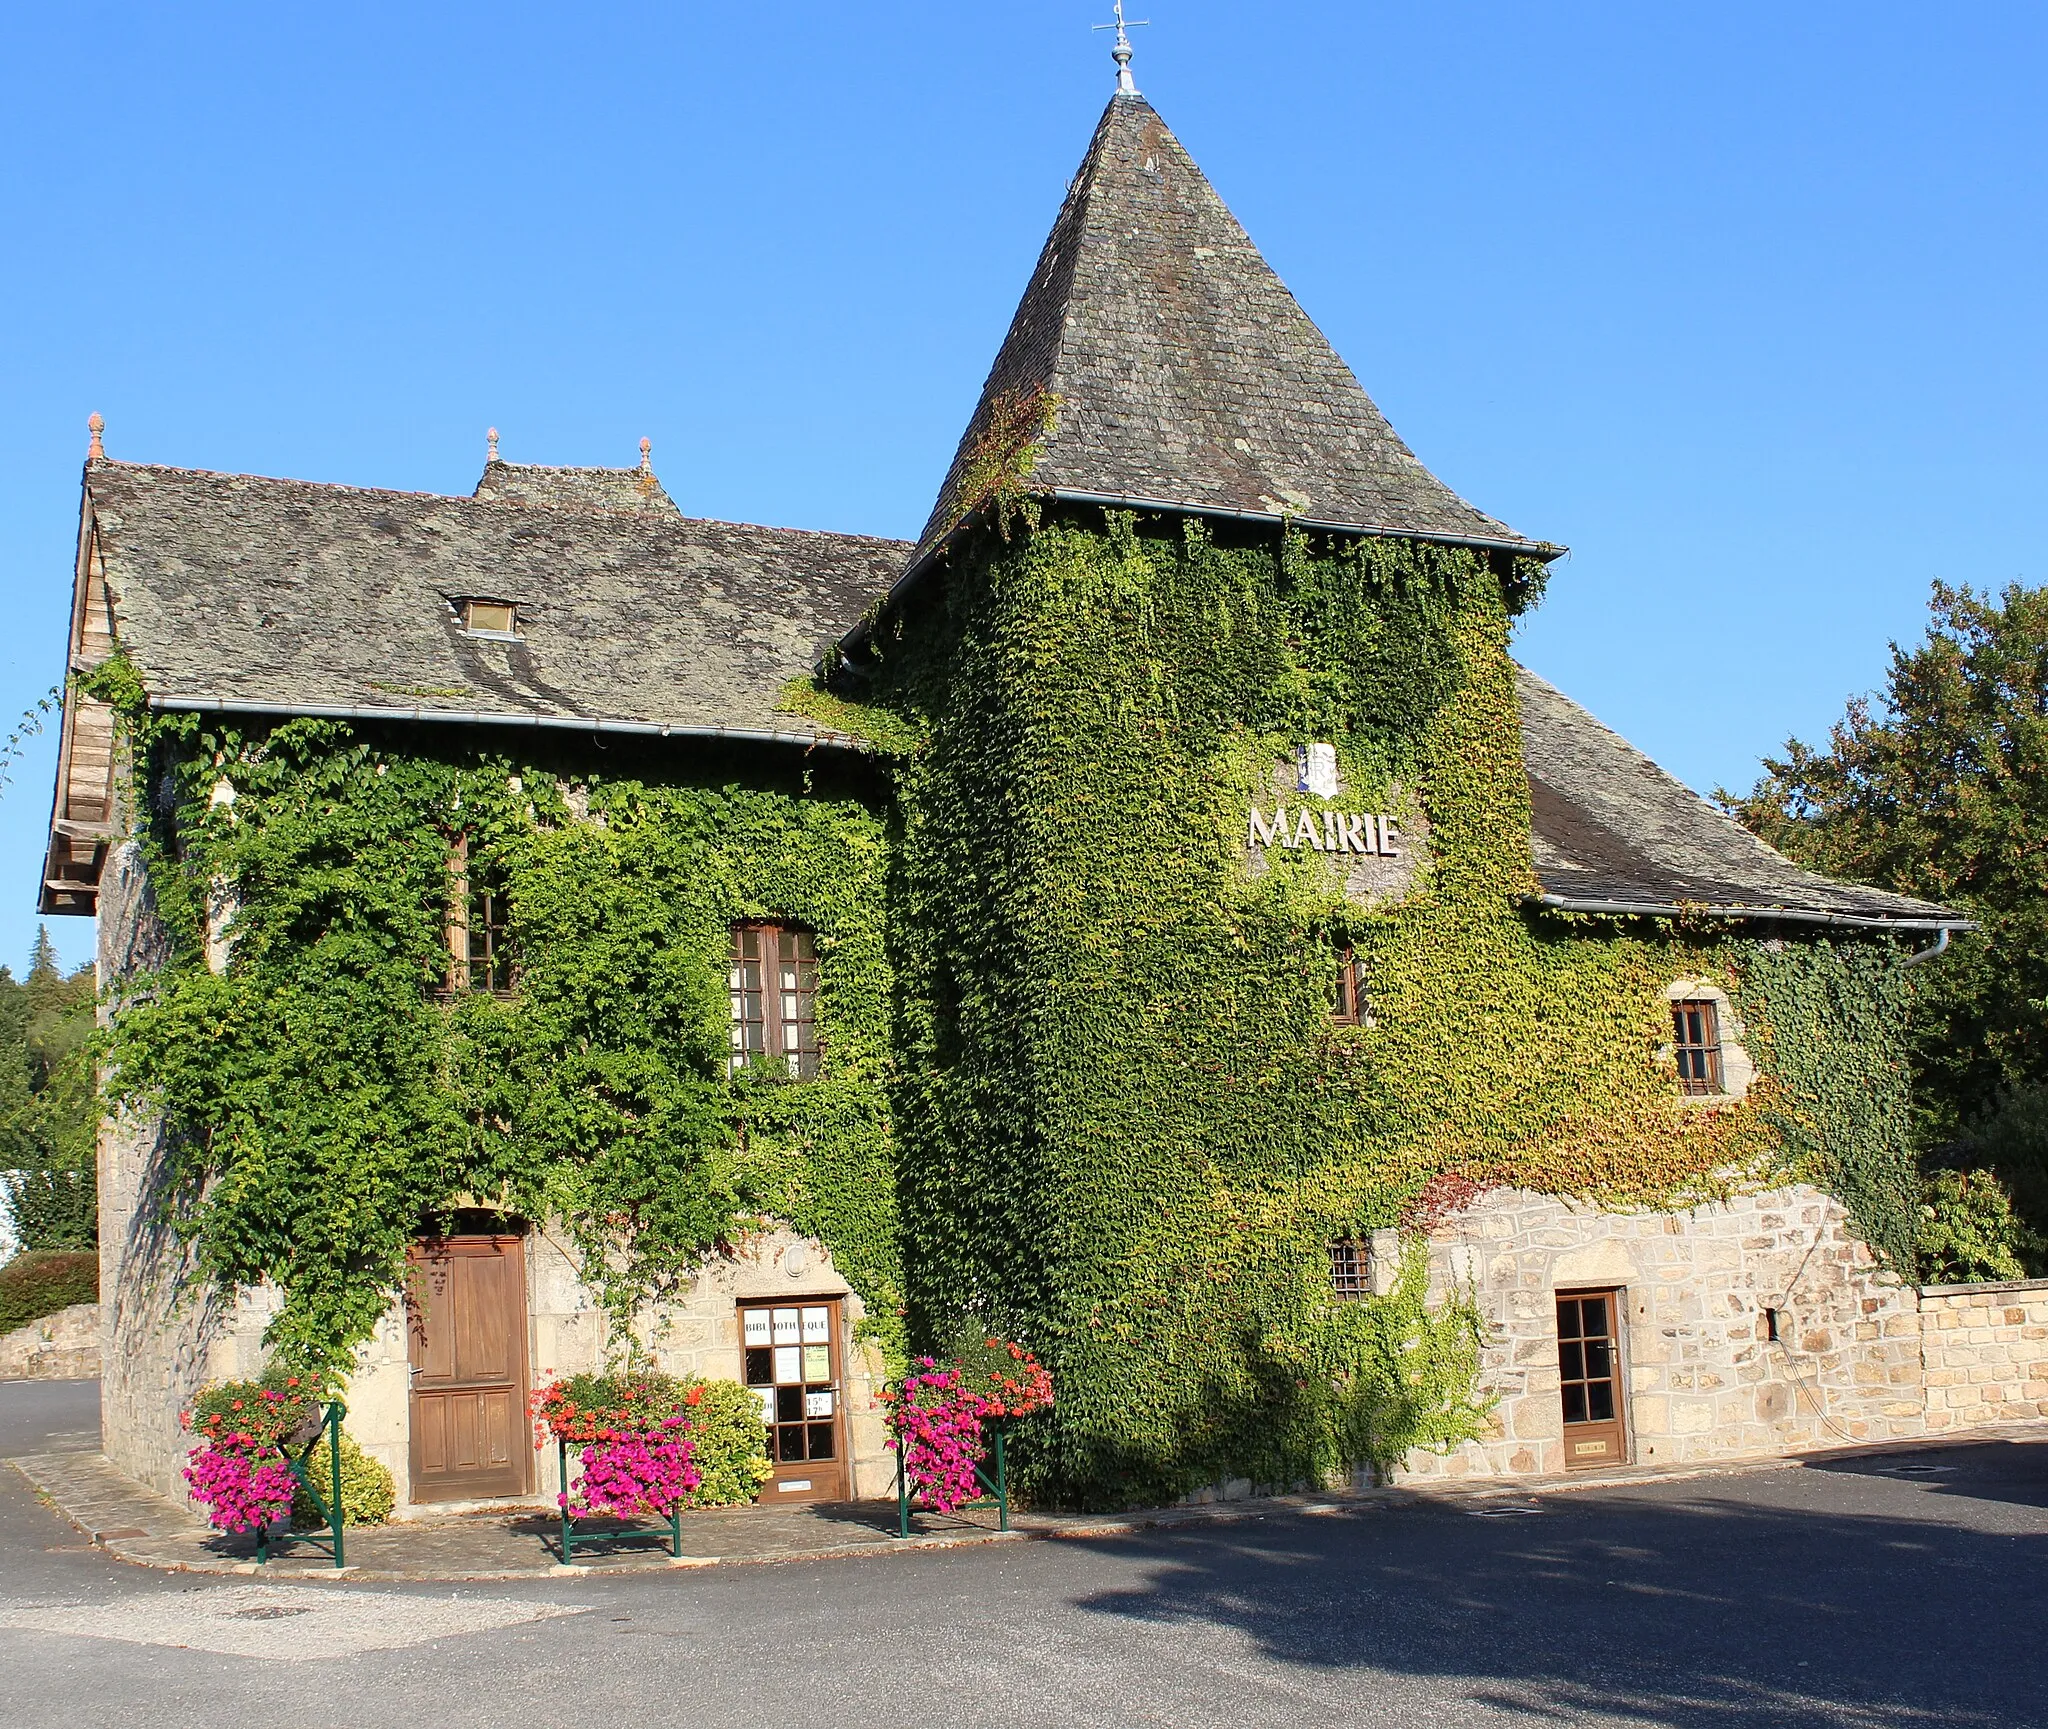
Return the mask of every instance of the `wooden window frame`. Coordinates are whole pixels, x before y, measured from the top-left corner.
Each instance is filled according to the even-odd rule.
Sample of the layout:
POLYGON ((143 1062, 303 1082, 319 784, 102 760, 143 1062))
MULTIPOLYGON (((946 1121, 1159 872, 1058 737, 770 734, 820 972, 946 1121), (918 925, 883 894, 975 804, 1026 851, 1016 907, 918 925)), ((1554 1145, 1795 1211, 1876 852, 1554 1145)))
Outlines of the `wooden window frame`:
POLYGON ((448 997, 479 990, 502 999, 515 995, 518 979, 518 963, 510 939, 509 901, 504 889, 495 882, 495 872, 481 885, 472 873, 468 836, 459 834, 450 844, 446 927, 448 964, 441 996, 448 997), (477 939, 481 933, 484 951, 479 957, 477 939), (479 922, 477 901, 482 900, 482 916, 479 922), (485 982, 477 983, 480 968, 485 982))
POLYGON ((1330 1016, 1332 1024, 1339 1026, 1360 1027, 1372 1026, 1372 1022, 1362 976, 1362 966, 1353 947, 1347 946, 1339 950, 1336 988, 1330 1016))
POLYGON ((764 1059, 790 1080, 810 1080, 821 1074, 824 1042, 818 1018, 819 966, 815 931, 787 920, 744 920, 732 924, 729 981, 729 1027, 734 1039, 728 1058, 728 1074, 737 1074, 756 1058, 764 1059), (749 935, 773 947, 772 959, 764 950, 752 959, 760 968, 760 1045, 751 1048, 745 1041, 745 1029, 756 1024, 745 1015, 742 968, 749 963, 743 946, 749 935), (807 950, 792 957, 800 970, 797 987, 786 992, 782 978, 784 938, 796 940, 807 950), (798 1028, 795 1047, 788 1043, 788 1027, 798 1028), (793 1000, 802 1012, 786 1013, 785 1004, 793 1000), (808 983, 801 982, 804 968, 808 970, 808 983))
POLYGON ((1722 1043, 1718 1005, 1712 998, 1685 998, 1672 1001, 1673 1047, 1681 1094, 1687 1097, 1713 1097, 1725 1094, 1722 1043))

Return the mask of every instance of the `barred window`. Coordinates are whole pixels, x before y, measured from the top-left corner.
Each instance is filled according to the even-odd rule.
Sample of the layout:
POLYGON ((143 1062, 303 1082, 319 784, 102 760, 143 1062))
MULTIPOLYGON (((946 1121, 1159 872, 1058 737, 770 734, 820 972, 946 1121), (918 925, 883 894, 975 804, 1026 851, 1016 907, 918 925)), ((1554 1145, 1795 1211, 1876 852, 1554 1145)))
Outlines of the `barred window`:
POLYGON ((814 935, 809 931, 774 923, 735 924, 729 987, 731 1010, 730 1071, 737 1072, 756 1058, 764 1058, 793 1078, 810 1078, 818 1073, 819 1046, 816 1019, 817 961, 814 935))
POLYGON ((1355 1299, 1370 1295, 1370 1254, 1368 1246, 1349 1236, 1330 1241, 1329 1248, 1332 1295, 1339 1299, 1355 1299))
POLYGON ((1723 1093, 1722 1056, 1717 1007, 1711 999, 1693 999, 1673 1002, 1674 1046, 1681 1092, 1688 1096, 1709 1096, 1723 1093))
POLYGON ((1372 1024, 1362 977, 1362 967, 1353 950, 1347 946, 1340 953, 1331 1016, 1333 1024, 1349 1026, 1368 1026, 1372 1024))

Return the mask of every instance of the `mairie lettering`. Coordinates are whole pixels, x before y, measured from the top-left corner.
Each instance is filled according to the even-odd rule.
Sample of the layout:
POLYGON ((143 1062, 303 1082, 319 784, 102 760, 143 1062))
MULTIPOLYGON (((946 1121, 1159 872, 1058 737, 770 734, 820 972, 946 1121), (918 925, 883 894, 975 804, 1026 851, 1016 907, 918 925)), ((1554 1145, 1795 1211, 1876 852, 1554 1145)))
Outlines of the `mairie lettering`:
POLYGON ((1394 818, 1381 814, 1358 814, 1286 806, 1276 807, 1269 819, 1254 808, 1249 815, 1247 842, 1248 848, 1275 847, 1386 857, 1399 856, 1398 844, 1400 833, 1394 818))

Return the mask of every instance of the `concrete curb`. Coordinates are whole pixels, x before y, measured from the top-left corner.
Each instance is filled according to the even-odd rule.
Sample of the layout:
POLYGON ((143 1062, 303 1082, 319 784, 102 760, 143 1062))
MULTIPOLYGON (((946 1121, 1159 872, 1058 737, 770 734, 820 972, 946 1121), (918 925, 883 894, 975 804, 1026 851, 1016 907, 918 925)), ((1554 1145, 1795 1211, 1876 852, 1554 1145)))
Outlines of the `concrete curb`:
MULTIPOLYGON (((2048 1444, 2048 1422, 1995 1424, 1936 1437, 1841 1447, 1779 1458, 1678 1467, 1636 1467, 1540 1478, 1482 1479, 1267 1497, 1112 1515, 1026 1515, 1008 1532, 974 1526, 897 1538, 874 1526, 862 1540, 766 1546, 738 1553, 673 1557, 659 1551, 562 1566, 539 1547, 531 1564, 397 1568, 355 1564, 338 1570, 314 1557, 279 1556, 267 1563, 205 1552, 216 1535, 181 1506, 122 1475, 100 1454, 36 1454, 11 1461, 45 1499, 115 1559, 165 1572, 272 1577, 296 1582, 373 1583, 501 1583, 530 1579, 607 1576, 795 1563, 968 1548, 1029 1541, 1085 1541, 1131 1536, 1142 1532, 1228 1525, 1290 1515, 1335 1516, 1417 1505, 1534 1501, 1549 1496, 1728 1478, 1949 1449, 1995 1441, 2048 1444)), ((382 1533, 459 1531, 462 1521, 448 1519, 381 1528, 382 1533)))

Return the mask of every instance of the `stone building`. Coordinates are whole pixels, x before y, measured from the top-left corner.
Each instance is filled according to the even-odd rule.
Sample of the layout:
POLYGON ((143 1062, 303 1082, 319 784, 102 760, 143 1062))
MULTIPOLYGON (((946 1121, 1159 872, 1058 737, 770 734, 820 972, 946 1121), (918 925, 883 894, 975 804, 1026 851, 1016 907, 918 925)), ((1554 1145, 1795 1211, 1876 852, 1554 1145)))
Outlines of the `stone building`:
MULTIPOLYGON (((1930 1428, 1921 1300, 1825 1174, 1900 1153, 1895 1136, 1799 1110, 1820 1042, 1876 1049, 1895 1035, 1853 991, 1750 1027, 1761 973, 1889 980, 1966 924, 1948 910, 1806 873, 1738 828, 1505 653, 1507 621, 1559 553, 1469 506, 1412 456, 1125 74, 1067 196, 925 532, 915 545, 685 517, 651 467, 551 469, 490 458, 470 497, 438 497, 113 461, 95 437, 85 472, 70 652, 73 670, 129 669, 129 718, 190 716, 257 742, 295 720, 337 722, 385 767, 497 750, 561 789, 566 826, 595 823, 588 785, 625 763, 648 784, 761 789, 775 822, 694 839, 704 870, 740 878, 828 804, 875 841, 839 846, 853 897, 820 911, 738 889, 693 987, 726 1003, 733 1062, 700 1060, 706 1086, 766 1061, 788 1088, 874 1085, 892 1176, 809 1233, 773 1219, 725 1244, 628 1323, 663 1366, 748 1380, 783 1423, 773 1496, 879 1495, 890 1486, 875 1395, 896 1310, 1025 1333, 1062 1379, 1061 1428, 1038 1481, 1073 1498, 1129 1498, 1365 1462, 1343 1452, 1260 1453, 1253 1432, 1340 1433, 1306 1364, 1336 1317, 1395 1301, 1421 1248, 1433 1302, 1469 1302, 1480 1326, 1477 1429, 1400 1461, 1419 1476, 1751 1457, 1930 1428), (847 956, 887 949, 892 982, 873 1013, 888 1063, 851 1071, 847 956), (1186 794, 1145 805, 1149 862, 1088 814, 1097 793, 1151 775, 1186 794), (1312 1101, 1301 1141, 1263 1163, 1241 1147, 1268 1085, 1312 1101), (1059 677, 1095 646, 1111 662, 1150 630, 1141 678, 1059 677), (1176 943, 1213 957, 1202 988, 1147 980, 1176 943), (1185 600, 1211 555, 1263 589, 1185 600), (1116 1026, 1061 1019, 1091 990, 1129 1004, 1116 1026), (1611 1173, 1620 1143, 1663 1187, 1630 1195, 1611 1173), (888 1225, 886 1254, 842 1228, 860 1206, 888 1225), (869 718, 894 706, 918 741, 893 751, 869 718), (1435 1106, 1411 1084, 1434 1066, 1448 1078, 1435 1106), (1224 999, 1256 1034, 1217 1033, 1224 999), (1459 1204, 1417 1207, 1449 1175, 1459 1204)), ((598 1366, 621 1342, 560 1226, 466 1192, 441 1194, 402 1301, 354 1349, 350 1424, 415 1506, 551 1489, 522 1421, 534 1377, 598 1366)), ((174 1489, 180 1409, 204 1380, 254 1370, 283 1286, 205 1287, 172 1224, 175 1123, 146 1110, 109 1118, 101 1146, 106 1448, 120 1466, 174 1489)), ((210 814, 135 778, 118 743, 120 693, 89 678, 68 695, 43 907, 99 916, 101 984, 116 998, 204 972, 238 989, 249 884, 203 884, 203 943, 181 954, 155 880, 210 814)), ((451 851, 449 995, 488 990, 520 1014, 517 884, 483 907, 479 857, 451 851)), ((261 796, 224 756, 212 806, 261 796)))

